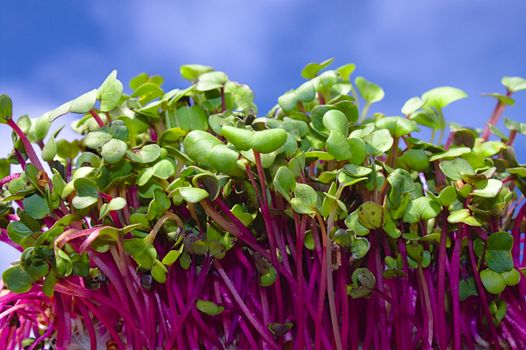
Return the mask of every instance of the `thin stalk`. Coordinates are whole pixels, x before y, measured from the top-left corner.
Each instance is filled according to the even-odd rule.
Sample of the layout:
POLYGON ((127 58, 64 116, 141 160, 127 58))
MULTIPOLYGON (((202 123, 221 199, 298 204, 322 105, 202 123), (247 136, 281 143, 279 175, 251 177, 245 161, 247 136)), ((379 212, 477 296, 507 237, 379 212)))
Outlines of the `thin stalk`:
POLYGON ((214 260, 214 265, 216 269, 229 291, 236 301, 245 316, 254 328, 271 347, 275 349, 279 349, 278 345, 274 341, 270 335, 267 332, 265 328, 252 314, 246 305, 241 297, 236 290, 230 279, 219 262, 220 261, 214 260))
POLYGON ((105 126, 105 124, 104 122, 95 110, 96 109, 91 109, 89 112, 95 120, 99 126, 101 128, 105 126))
POLYGON ((423 297, 425 308, 426 329, 427 339, 426 349, 431 349, 433 341, 433 312, 430 299, 429 290, 426 279, 424 275, 422 266, 420 264, 418 267, 418 276, 420 281, 421 287, 423 293, 423 297))
POLYGON ((496 349, 500 349, 497 332, 493 323, 493 320, 489 306, 486 296, 486 292, 483 286, 477 266, 476 258, 474 252, 473 243, 472 239, 468 235, 468 248, 470 259, 471 266, 473 275, 477 286, 478 292, 487 323, 490 329, 493 340, 494 345, 496 349))
POLYGON ((298 214, 294 213, 295 224, 296 228, 296 270, 298 287, 297 296, 297 304, 296 308, 297 316, 297 349, 303 349, 305 345, 304 330, 306 328, 303 303, 304 305, 304 286, 305 282, 303 274, 303 252, 304 236, 307 220, 307 216, 303 215, 300 221, 298 217, 298 214))
MULTIPOLYGON (((483 140, 486 141, 488 140, 491 132, 490 129, 490 125, 492 126, 496 125, 503 113, 505 108, 505 104, 503 104, 499 99, 484 129, 482 136, 483 140)), ((507 89, 506 96, 510 97, 513 93, 507 89)))
POLYGON ((461 350, 461 330, 460 326, 461 322, 459 294, 459 283, 460 263, 460 259, 462 239, 462 231, 458 231, 455 238, 455 244, 451 260, 450 275, 450 284, 452 300, 453 316, 452 324, 453 326, 453 339, 454 337, 453 348, 455 350, 461 350))
POLYGON ((25 134, 16 123, 11 119, 7 119, 7 123, 12 129, 16 133, 23 145, 27 155, 31 163, 40 171, 44 171, 43 166, 33 148, 29 140, 25 134))
POLYGON ((517 135, 517 130, 510 130, 510 132, 508 140, 506 143, 506 145, 510 146, 513 145, 514 142, 517 135))
POLYGON ((204 262, 199 273, 195 287, 193 289, 192 293, 189 297, 186 305, 180 316, 175 324, 171 335, 168 342, 166 344, 165 350, 169 350, 172 349, 174 341, 183 325, 184 321, 187 317, 193 307, 195 307, 195 303, 198 296, 201 291, 203 286, 211 264, 211 258, 207 257, 204 262))
MULTIPOLYGON (((381 248, 380 241, 381 239, 379 231, 375 231, 374 235, 372 236, 374 250, 374 262, 376 266, 376 275, 378 287, 380 293, 384 294, 384 289, 383 264, 381 258, 381 248)), ((385 331, 380 331, 380 339, 381 345, 383 349, 388 349, 390 348, 388 340, 387 328, 386 311, 385 301, 377 297, 378 304, 380 316, 380 328, 385 331)))
POLYGON ((329 215, 327 222, 327 226, 328 232, 325 232, 324 222, 320 214, 316 213, 322 232, 322 239, 325 239, 326 258, 325 261, 327 277, 327 291, 330 315, 334 338, 337 350, 341 350, 343 349, 342 345, 337 312, 336 311, 334 288, 332 265, 332 241, 329 234, 331 231, 334 223, 335 209, 329 215))
POLYGON ((370 102, 366 102, 366 105, 365 103, 364 107, 361 112, 359 123, 361 123, 366 119, 369 109, 371 105, 371 103, 370 102))
POLYGON ((447 345, 446 319, 445 302, 446 261, 447 259, 446 250, 447 236, 448 232, 446 219, 447 215, 445 208, 442 212, 440 219, 442 229, 441 230, 441 235, 439 248, 437 286, 437 320, 438 326, 437 328, 438 344, 441 349, 445 349, 447 345))
POLYGON ((221 112, 225 112, 226 111, 226 107, 225 94, 224 87, 221 87, 220 91, 221 95, 221 112))
POLYGON ((325 261, 327 257, 327 236, 324 225, 323 220, 319 220, 321 218, 317 212, 316 217, 319 221, 322 239, 322 249, 321 270, 320 275, 318 297, 318 301, 315 322, 315 349, 317 350, 321 349, 321 335, 322 323, 324 311, 324 301, 326 292, 327 284, 327 265, 325 261))

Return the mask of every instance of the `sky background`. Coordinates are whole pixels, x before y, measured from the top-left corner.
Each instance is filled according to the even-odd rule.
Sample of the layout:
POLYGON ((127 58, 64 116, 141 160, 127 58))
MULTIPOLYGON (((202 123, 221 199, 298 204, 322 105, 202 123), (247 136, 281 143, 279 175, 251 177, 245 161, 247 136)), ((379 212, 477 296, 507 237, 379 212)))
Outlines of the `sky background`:
MULTIPOLYGON (((226 72, 231 79, 248 84, 253 88, 260 111, 265 113, 282 93, 302 83, 301 69, 308 62, 317 62, 335 56, 335 66, 351 62, 357 65, 356 75, 362 75, 384 87, 386 97, 371 110, 397 116, 404 101, 436 86, 451 85, 465 90, 471 98, 456 103, 445 110, 446 119, 474 127, 482 127, 495 105, 491 98, 479 96, 483 92, 504 92, 499 80, 505 75, 526 76, 526 40, 525 1, 412 0, 320 1, 279 0, 163 1, 133 1, 123 2, 96 0, 86 1, 56 0, 52 1, 18 0, 2 2, 1 17, 0 93, 7 93, 14 99, 15 115, 27 114, 36 117, 85 92, 97 87, 112 69, 118 69, 120 79, 125 82, 140 72, 165 76, 165 90, 186 85, 179 75, 179 66, 188 63, 206 64, 226 72)), ((526 122, 526 91, 516 95, 517 105, 504 112, 507 117, 526 122)), ((3 126, 0 130, 0 156, 5 156, 10 150, 9 131, 3 126)), ((17 256, 10 250, 0 245, 0 271, 17 256)), ((525 138, 520 138, 516 144, 519 158, 526 160, 525 138)))

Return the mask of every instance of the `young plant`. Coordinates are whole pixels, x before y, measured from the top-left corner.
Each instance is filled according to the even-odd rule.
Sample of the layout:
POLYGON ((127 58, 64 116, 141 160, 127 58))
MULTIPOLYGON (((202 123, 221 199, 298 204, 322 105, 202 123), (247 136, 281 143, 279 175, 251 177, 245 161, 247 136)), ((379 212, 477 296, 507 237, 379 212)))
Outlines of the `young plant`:
POLYGON ((503 78, 506 94, 491 94, 498 103, 483 132, 452 124, 444 144, 442 135, 447 131, 444 113, 447 105, 468 96, 460 89, 439 86, 405 102, 400 117, 369 113, 371 105, 384 97, 382 88, 360 76, 352 82, 353 64, 326 71, 332 60, 307 65, 301 73, 308 81, 281 96, 266 116, 258 118, 251 89, 204 65, 181 66, 181 75, 191 82, 187 88, 164 91, 163 78, 142 73, 130 81, 128 94, 113 71, 99 87, 37 118, 13 118, 11 98, 0 95, 0 121, 12 129, 13 152, 0 162, 0 239, 22 252, 19 260, 3 273, 0 297, 0 349, 84 348, 89 349, 284 349, 399 349, 526 348, 526 281, 523 276, 526 167, 517 162, 512 145, 518 134, 526 134, 526 124, 505 119, 508 135, 495 128, 506 106, 513 105, 511 94, 526 89, 526 80, 516 77, 503 78), (59 139, 61 128, 50 134, 51 124, 65 114, 79 114, 71 127, 81 136, 76 140, 59 139), (436 143, 418 139, 420 127, 430 127, 436 143))

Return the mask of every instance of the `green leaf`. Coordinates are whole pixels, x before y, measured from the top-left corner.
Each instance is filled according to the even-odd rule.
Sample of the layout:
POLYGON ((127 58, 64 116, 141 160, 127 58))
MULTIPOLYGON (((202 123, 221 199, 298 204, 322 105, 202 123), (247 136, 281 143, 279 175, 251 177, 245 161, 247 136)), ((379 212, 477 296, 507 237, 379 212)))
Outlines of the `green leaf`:
POLYGON ((396 239, 400 237, 401 236, 401 232, 399 228, 398 229, 397 224, 391 217, 391 215, 387 214, 383 228, 387 235, 391 238, 396 239))
POLYGON ((513 260, 511 253, 511 249, 513 245, 513 237, 507 232, 497 232, 490 235, 486 243, 486 253, 485 258, 488 268, 499 273, 510 271, 514 267, 513 260))
POLYGON ((24 198, 22 202, 24 207, 24 211, 34 219, 42 219, 51 213, 50 209, 46 200, 42 197, 37 194, 30 195, 31 196, 24 198))
POLYGON ((425 106, 433 108, 440 110, 452 103, 459 100, 467 97, 466 93, 460 89, 448 86, 444 86, 442 87, 438 87, 427 91, 423 93, 422 98, 425 102, 425 106))
POLYGON ((42 287, 42 289, 46 296, 51 297, 53 296, 55 286, 58 281, 58 279, 56 275, 52 270, 45 278, 42 287))
POLYGON ((447 186, 441 190, 438 197, 438 202, 444 207, 449 207, 457 198, 457 193, 454 187, 452 186, 447 186))
POLYGON ((407 116, 412 114, 418 110, 423 106, 425 102, 421 99, 418 97, 412 97, 412 98, 406 101, 403 106, 401 110, 402 113, 407 116))
POLYGON ((154 220, 161 217, 165 212, 167 210, 170 208, 171 204, 170 200, 165 192, 159 189, 155 189, 153 195, 153 199, 148 206, 148 210, 147 215, 149 220, 154 220))
POLYGON ((311 81, 308 81, 299 86, 294 92, 296 97, 298 101, 303 102, 309 102, 313 101, 316 97, 316 91, 314 85, 311 81))
POLYGON ((514 130, 521 134, 526 135, 526 123, 519 123, 521 122, 514 121, 508 118, 504 118, 504 124, 506 128, 510 130, 514 130))
POLYGON ((59 275, 64 276, 70 276, 73 271, 73 264, 70 257, 67 253, 60 249, 55 249, 55 256, 56 268, 59 275))
POLYGON ((518 177, 526 177, 526 168, 524 167, 515 167, 513 168, 508 168, 507 171, 511 174, 515 175, 518 177))
POLYGON ((51 125, 51 123, 48 119, 47 117, 40 117, 32 120, 31 128, 28 134, 28 138, 29 138, 31 142, 36 142, 43 141, 47 134, 51 125))
POLYGON ((345 136, 349 134, 349 123, 347 118, 345 114, 338 110, 328 110, 323 116, 323 124, 327 130, 339 132, 345 136))
POLYGON ((180 72, 182 77, 192 82, 193 82, 198 79, 201 75, 205 73, 212 72, 213 68, 209 66, 207 66, 196 64, 187 64, 189 65, 184 65, 180 67, 180 72))
POLYGON ((364 236, 368 234, 369 234, 369 229, 361 224, 359 220, 358 214, 357 210, 349 215, 347 217, 345 220, 345 224, 347 228, 349 228, 352 232, 358 236, 364 236))
POLYGON ((403 155, 398 158, 398 160, 405 168, 414 170, 420 172, 424 172, 428 168, 430 163, 426 150, 412 148, 406 151, 405 151, 403 155))
POLYGON ((86 147, 94 149, 99 149, 105 144, 112 139, 112 138, 111 134, 101 131, 94 131, 87 134, 82 141, 82 142, 86 147))
POLYGON ((390 134, 388 130, 382 129, 373 132, 367 135, 363 138, 366 143, 371 147, 371 151, 374 156, 380 155, 390 150, 393 145, 394 141, 390 134))
POLYGON ((486 186, 482 188, 473 190, 472 193, 475 196, 486 198, 492 198, 496 197, 502 188, 503 186, 503 182, 499 180, 495 179, 488 179, 487 182, 486 186))
MULTIPOLYGON (((157 84, 150 82, 146 82, 135 89, 131 96, 132 97, 138 97, 141 103, 145 104, 150 102, 157 98, 163 96, 164 92, 161 87, 157 84)), ((153 106, 148 105, 148 109, 153 106)), ((146 108, 146 106, 142 108, 146 108)), ((143 109, 140 110, 143 111, 143 109)))
POLYGON ((332 238, 335 243, 344 248, 351 248, 352 243, 354 238, 355 238, 352 231, 343 229, 340 228, 335 231, 332 238))
POLYGON ((342 80, 349 83, 351 74, 353 73, 356 67, 355 64, 351 63, 344 65, 337 68, 336 70, 339 74, 342 80))
POLYGON ((188 187, 181 187, 177 189, 178 192, 185 201, 189 203, 197 203, 206 198, 209 196, 208 192, 205 190, 200 188, 188 187))
POLYGON ((389 201, 391 208, 397 208, 402 205, 405 194, 411 196, 415 188, 415 185, 413 181, 409 172, 403 169, 398 168, 394 170, 388 175, 387 180, 391 186, 390 185, 389 201))
POLYGON ((384 91, 381 87, 374 83, 369 81, 362 77, 358 77, 355 79, 355 83, 363 99, 368 103, 372 103, 377 102, 383 99, 384 95, 384 91))
POLYGON ((5 94, 1 94, 0 97, 0 123, 5 123, 7 119, 11 119, 12 117, 12 102, 11 98, 7 95, 5 94))
POLYGON ((329 154, 333 156, 337 160, 347 160, 353 157, 351 145, 349 143, 346 137, 341 132, 337 131, 332 131, 326 141, 326 147, 329 154))
POLYGON ((221 135, 223 136, 239 150, 248 150, 253 147, 254 137, 254 132, 250 130, 225 125, 221 130, 221 135))
POLYGON ((471 296, 479 296, 475 282, 473 277, 469 277, 465 279, 461 279, 459 283, 459 288, 460 300, 463 301, 470 297, 471 296))
POLYGON ((137 154, 139 158, 141 163, 150 163, 156 160, 160 157, 161 153, 161 147, 160 147, 156 144, 148 144, 141 148, 137 154))
POLYGON ((242 174, 243 170, 239 167, 237 163, 239 158, 239 153, 235 151, 227 146, 223 144, 218 144, 220 145, 213 146, 208 153, 207 162, 215 169, 228 175, 234 176, 238 176, 242 174))
POLYGON ((294 190, 296 185, 296 181, 293 173, 285 166, 281 166, 277 171, 274 178, 273 183, 274 187, 285 199, 290 200, 290 193, 294 190))
POLYGON ((264 154, 273 152, 279 148, 284 145, 287 140, 287 132, 282 129, 268 129, 266 130, 258 131, 254 132, 253 139, 253 150, 264 154))
POLYGON ((494 250, 504 250, 509 251, 512 249, 513 245, 513 238, 510 233, 506 232, 498 232, 491 234, 488 238, 486 243, 487 245, 487 249, 494 250))
POLYGON ((108 207, 110 211, 115 211, 123 209, 126 205, 126 201, 124 198, 120 197, 115 197, 108 203, 108 207))
POLYGON ((499 141, 486 141, 488 142, 479 143, 475 144, 475 147, 473 148, 473 152, 478 156, 482 158, 488 158, 496 154, 502 149, 506 147, 505 144, 499 141))
POLYGON ((411 224, 416 223, 422 220, 428 220, 436 217, 440 213, 441 209, 439 204, 433 201, 428 197, 419 197, 409 203, 409 204, 403 218, 403 221, 411 224))
POLYGON ((458 287, 459 287, 460 301, 464 301, 465 300, 471 296, 478 296, 479 294, 477 290, 477 286, 473 277, 468 277, 468 278, 460 280, 458 287))
POLYGON ((378 204, 370 201, 368 201, 361 204, 357 211, 359 220, 362 225, 369 229, 377 229, 382 227, 384 222, 384 208, 378 204))
POLYGON ((344 166, 344 171, 354 177, 363 177, 369 175, 372 171, 372 169, 367 167, 360 166, 352 164, 347 164, 345 165, 344 166))
POLYGON ((95 105, 97 98, 97 89, 94 89, 78 97, 71 101, 69 112, 73 113, 85 114, 90 111, 95 105))
POLYGON ((496 98, 497 100, 503 104, 508 106, 512 106, 515 104, 515 100, 512 98, 506 95, 498 93, 483 93, 482 96, 487 96, 496 98))
POLYGON ((101 156, 103 157, 104 161, 110 164, 114 164, 118 162, 123 158, 126 153, 128 145, 123 141, 116 139, 112 139, 107 142, 102 146, 101 151, 101 156))
POLYGON ((198 310, 208 315, 212 316, 216 316, 220 314, 224 311, 224 307, 223 306, 219 306, 213 302, 206 300, 198 299, 196 302, 196 306, 198 310))
POLYGON ((189 107, 187 106, 179 108, 176 113, 176 125, 184 130, 202 130, 206 131, 208 128, 208 117, 204 109, 197 105, 189 107))
POLYGON ((182 253, 184 248, 184 244, 181 244, 179 248, 176 250, 170 250, 165 256, 162 261, 162 263, 168 266, 170 266, 176 262, 182 253))
POLYGON ((316 89, 316 91, 324 92, 330 89, 333 85, 337 83, 338 79, 338 76, 335 70, 330 70, 322 73, 317 77, 313 79, 316 89))
POLYGON ((228 78, 225 73, 216 71, 207 72, 200 75, 196 86, 196 90, 203 92, 221 88, 226 83, 228 78))
POLYGON ((349 161, 351 163, 357 165, 362 165, 365 160, 367 156, 367 147, 365 143, 362 139, 354 137, 351 137, 347 139, 351 149, 352 157, 349 161))
POLYGON ((268 270, 268 271, 260 275, 260 285, 263 287, 269 287, 273 285, 277 277, 277 273, 274 267, 269 265, 268 270))
POLYGON ((2 280, 6 287, 10 290, 15 293, 24 293, 30 290, 32 286, 32 281, 31 277, 23 267, 19 265, 16 265, 4 271, 2 275, 2 280))
POLYGON ((439 162, 439 166, 441 170, 449 179, 454 180, 461 180, 464 175, 474 175, 475 173, 473 169, 469 163, 465 159, 459 158, 451 160, 446 160, 439 162))
POLYGON ((467 147, 459 147, 455 148, 452 148, 442 153, 436 154, 430 157, 430 159, 429 159, 431 162, 436 160, 448 158, 455 158, 459 157, 464 154, 471 152, 471 149, 467 147))
POLYGON ((286 92, 278 98, 278 103, 279 105, 284 111, 289 112, 293 111, 296 109, 298 102, 298 97, 295 91, 290 91, 286 92))
POLYGON ((526 90, 526 79, 519 77, 515 76, 515 77, 506 76, 502 78, 501 83, 511 92, 517 92, 522 90, 526 90))
POLYGON ((509 271, 503 272, 502 271, 501 275, 505 281, 507 286, 513 286, 517 285, 520 281, 521 275, 517 269, 514 268, 509 271))
POLYGON ((361 237, 355 237, 352 241, 350 250, 352 259, 360 259, 364 258, 367 254, 370 248, 370 243, 368 239, 361 237))
POLYGON ((334 58, 330 58, 320 63, 310 63, 306 65, 303 69, 301 73, 302 77, 306 79, 311 79, 317 76, 319 72, 331 64, 334 60, 334 58))
POLYGON ((398 117, 385 117, 380 119, 375 122, 375 126, 380 129, 387 129, 393 137, 401 137, 416 131, 420 131, 417 125, 414 121, 404 118, 398 117))
POLYGON ((411 114, 410 119, 415 121, 420 125, 436 130, 444 128, 444 122, 442 118, 434 111, 430 109, 422 109, 411 114))
POLYGON ((7 232, 10 240, 20 245, 25 246, 24 241, 33 235, 33 231, 22 222, 20 221, 11 221, 7 226, 7 232))
POLYGON ((294 197, 291 201, 292 208, 299 214, 313 215, 316 213, 316 209, 317 195, 315 190, 310 186, 306 184, 297 183, 294 190, 294 197))
POLYGON ((480 276, 483 284, 485 288, 489 293, 497 295, 503 292, 506 286, 506 283, 503 277, 498 273, 489 269, 485 269, 480 272, 480 276))
POLYGON ((353 271, 351 278, 352 284, 347 286, 347 293, 353 298, 359 298, 368 296, 370 294, 376 283, 376 279, 373 273, 369 269, 362 267, 364 268, 358 268, 353 271))
POLYGON ((462 221, 471 215, 471 214, 469 210, 464 208, 462 209, 457 210, 450 212, 450 213, 447 219, 448 223, 457 223, 464 222, 462 221))
POLYGON ((41 156, 44 161, 53 161, 53 159, 57 153, 57 145, 54 138, 52 136, 46 143, 42 150, 41 156))
POLYGON ((167 269, 159 260, 155 260, 151 270, 151 274, 154 280, 159 283, 165 283, 167 278, 167 274, 168 270, 167 269))
POLYGON ((123 86, 121 82, 117 78, 117 71, 113 70, 97 90, 97 96, 100 100, 100 110, 103 112, 107 112, 111 110, 116 107, 119 103, 123 90, 123 86))
POLYGON ((88 207, 94 204, 98 201, 98 190, 96 184, 92 180, 85 178, 78 178, 73 183, 76 190, 77 194, 73 199, 72 205, 77 209, 83 209, 88 207))
POLYGON ((152 175, 158 178, 165 180, 167 179, 174 174, 175 170, 174 166, 173 166, 172 162, 167 159, 162 159, 152 167, 153 172, 152 175))
MULTIPOLYGON (((206 163, 207 161, 208 152, 205 150, 211 149, 217 145, 222 145, 223 143, 218 139, 209 133, 204 131, 198 130, 194 130, 187 134, 184 140, 184 148, 186 153, 190 158, 199 163, 206 163)), ((223 127, 222 132, 224 132, 225 127, 223 127)))

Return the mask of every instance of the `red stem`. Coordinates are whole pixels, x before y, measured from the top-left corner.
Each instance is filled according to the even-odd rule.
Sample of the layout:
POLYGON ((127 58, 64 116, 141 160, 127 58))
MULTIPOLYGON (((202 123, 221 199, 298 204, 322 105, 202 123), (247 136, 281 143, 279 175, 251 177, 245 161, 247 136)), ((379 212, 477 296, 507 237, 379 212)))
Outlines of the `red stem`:
MULTIPOLYGON (((496 125, 503 113, 505 108, 505 105, 499 100, 496 105, 490 118, 484 129, 484 131, 482 135, 482 138, 486 141, 487 141, 490 135, 490 125, 492 126, 496 125)), ((505 95, 509 97, 512 95, 512 92, 508 90, 505 95)))
POLYGON ((472 271, 475 280, 482 305, 483 310, 486 318, 487 323, 490 328, 491 334, 493 338, 495 349, 500 349, 498 337, 493 321, 486 296, 486 292, 483 286, 477 266, 476 260, 474 252, 473 243, 472 239, 468 235, 468 247, 472 271))
POLYGON ((437 315, 437 322, 438 326, 437 331, 439 347, 443 349, 447 348, 446 316, 445 305, 445 287, 446 265, 447 256, 446 255, 446 247, 448 231, 447 228, 448 226, 446 221, 447 215, 445 208, 442 212, 441 222, 442 226, 441 237, 440 241, 438 263, 437 292, 437 306, 438 310, 437 315))
POLYGON ((507 142, 505 143, 509 146, 511 146, 514 142, 517 135, 517 130, 510 130, 509 138, 507 142))
POLYGON ((27 137, 25 134, 13 120, 8 118, 7 123, 13 130, 17 134, 23 145, 27 155, 32 164, 40 171, 45 171, 39 159, 27 137))
POLYGON ((105 124, 104 122, 98 114, 94 109, 91 109, 89 112, 95 120, 97 123, 101 128, 105 126, 105 124))
POLYGON ((459 325, 461 324, 460 306, 459 295, 459 283, 460 265, 460 261, 462 238, 462 230, 459 230, 456 235, 454 249, 453 254, 451 259, 450 278, 450 285, 452 298, 453 320, 452 320, 454 340, 453 349, 458 350, 462 349, 461 344, 461 329, 459 325))

